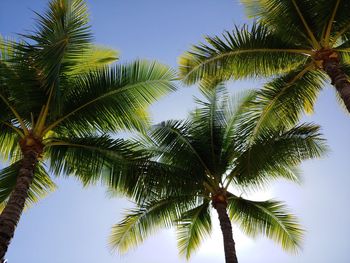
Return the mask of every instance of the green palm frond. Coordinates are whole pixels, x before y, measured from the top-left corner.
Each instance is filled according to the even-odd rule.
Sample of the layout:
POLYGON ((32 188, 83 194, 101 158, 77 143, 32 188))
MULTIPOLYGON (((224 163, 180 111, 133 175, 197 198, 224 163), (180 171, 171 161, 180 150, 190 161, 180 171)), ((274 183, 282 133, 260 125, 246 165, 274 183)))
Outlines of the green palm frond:
POLYGON ((278 30, 278 33, 287 37, 291 37, 296 40, 300 38, 300 42, 307 38, 311 43, 311 32, 314 35, 315 39, 321 43, 325 40, 326 44, 330 40, 334 43, 340 38, 346 41, 350 30, 350 20, 346 11, 350 6, 347 1, 337 0, 333 1, 319 0, 316 6, 312 0, 293 1, 283 0, 242 0, 245 6, 248 16, 258 18, 259 22, 265 23, 278 30))
POLYGON ((113 139, 106 135, 100 136, 86 135, 82 137, 76 137, 72 136, 66 137, 51 138, 45 149, 46 155, 50 160, 50 170, 55 174, 60 174, 73 175, 77 177, 82 181, 84 185, 89 185, 98 182, 102 182, 108 186, 113 186, 119 189, 128 189, 132 190, 137 181, 137 175, 133 176, 132 170, 134 166, 138 164, 137 160, 142 160, 144 157, 142 152, 132 151, 136 146, 134 143, 120 139, 113 139))
MULTIPOLYGON (((34 174, 34 178, 29 190, 28 197, 26 203, 26 207, 30 207, 48 194, 52 192, 56 189, 56 185, 50 178, 44 167, 44 164, 37 164, 34 174)), ((0 171, 0 211, 4 208, 10 195, 16 184, 17 178, 21 164, 19 163, 22 161, 17 161, 8 166, 4 168, 0 171)))
POLYGON ((181 166, 190 167, 199 171, 208 170, 208 169, 201 156, 193 146, 192 143, 192 139, 188 131, 192 123, 191 122, 173 121, 167 121, 155 126, 151 132, 151 136, 153 140, 157 142, 158 146, 161 147, 162 155, 166 162, 170 162, 175 166, 179 167, 181 166))
POLYGON ((80 56, 82 51, 89 47, 92 37, 88 23, 88 13, 86 3, 81 0, 55 0, 50 2, 48 10, 42 15, 37 13, 37 20, 36 29, 32 34, 24 36, 35 44, 29 45, 24 45, 23 48, 29 55, 28 59, 38 70, 42 71, 42 81, 47 89, 52 88, 53 84, 56 86, 61 73, 61 69, 67 62, 71 63, 75 58, 80 56))
POLYGON ((240 129, 239 128, 246 119, 247 112, 252 109, 251 105, 257 95, 256 91, 248 91, 243 91, 245 92, 236 93, 227 100, 226 107, 223 108, 225 122, 222 128, 224 130, 223 135, 223 139, 221 154, 221 159, 228 162, 232 161, 235 156, 236 152, 238 151, 237 146, 240 148, 245 144, 239 145, 237 143, 237 137, 237 133, 240 129))
POLYGON ((252 102, 248 111, 242 120, 241 126, 242 132, 246 134, 250 139, 252 141, 262 133, 268 133, 270 128, 275 130, 282 126, 291 126, 296 125, 302 113, 306 111, 311 112, 317 96, 322 87, 324 76, 321 71, 309 71, 306 69, 298 69, 274 79, 265 85, 261 90, 257 92, 256 98, 252 102))
POLYGON ((108 131, 113 131, 123 129, 143 129, 147 118, 146 107, 157 99, 171 91, 175 90, 174 86, 171 82, 175 77, 174 72, 166 66, 155 62, 138 61, 125 65, 117 65, 110 69, 99 70, 76 78, 72 85, 75 87, 65 94, 62 116, 56 120, 52 120, 52 124, 46 130, 54 129, 58 126, 62 126, 66 129, 79 132, 95 130, 108 131))
POLYGON ((201 242, 211 234, 212 227, 209 206, 209 202, 204 202, 203 204, 183 213, 177 224, 177 239, 180 255, 182 255, 189 259, 192 253, 200 246, 201 242))
POLYGON ((189 208, 191 203, 193 206, 193 195, 188 196, 178 196, 171 198, 159 199, 155 201, 144 203, 135 209, 129 210, 123 220, 112 228, 110 239, 110 244, 113 249, 117 249, 119 252, 124 253, 131 248, 141 244, 145 238, 152 234, 161 227, 170 227, 174 225, 174 222, 179 216, 182 211, 189 208))
POLYGON ((112 49, 106 48, 107 47, 93 46, 92 45, 82 51, 81 54, 74 59, 74 63, 67 62, 67 69, 65 73, 71 75, 77 75, 86 73, 103 68, 112 63, 116 62, 118 59, 118 52, 112 49))
POLYGON ((300 226, 295 216, 289 213, 284 204, 274 200, 262 201, 253 201, 234 196, 230 196, 228 207, 231 219, 239 223, 241 229, 248 235, 254 237, 258 234, 262 234, 282 245, 282 248, 296 253, 300 248, 303 237, 304 230, 300 226))
POLYGON ((194 46, 191 51, 186 53, 179 58, 180 69, 180 76, 186 84, 191 84, 197 82, 198 80, 212 77, 219 78, 222 76, 224 79, 261 76, 270 76, 280 73, 284 73, 301 65, 306 61, 309 51, 299 46, 295 46, 276 37, 266 26, 254 24, 250 29, 246 25, 242 28, 237 28, 232 32, 227 32, 221 37, 216 36, 206 38, 207 43, 194 46))
POLYGON ((322 157, 327 150, 324 139, 321 138, 319 127, 311 124, 302 124, 290 129, 275 131, 270 131, 270 133, 255 140, 247 149, 240 153, 235 161, 236 165, 228 177, 234 176, 235 183, 240 184, 261 184, 275 178, 285 178, 289 180, 298 182, 300 180, 291 168, 296 167, 304 160, 322 157))
POLYGON ((18 140, 20 139, 19 134, 15 131, 16 127, 11 124, 6 122, 1 123, 0 121, 0 131, 1 129, 0 138, 0 155, 2 159, 6 161, 10 159, 17 153, 18 153, 19 149, 18 140))
POLYGON ((322 31, 315 22, 315 18, 318 14, 313 13, 314 10, 312 1, 306 0, 301 1, 291 0, 242 0, 246 8, 248 15, 252 17, 257 17, 259 22, 266 24, 275 30, 280 34, 288 38, 293 38, 294 42, 300 42, 302 43, 309 42, 311 47, 319 47, 317 40, 321 38, 322 31))

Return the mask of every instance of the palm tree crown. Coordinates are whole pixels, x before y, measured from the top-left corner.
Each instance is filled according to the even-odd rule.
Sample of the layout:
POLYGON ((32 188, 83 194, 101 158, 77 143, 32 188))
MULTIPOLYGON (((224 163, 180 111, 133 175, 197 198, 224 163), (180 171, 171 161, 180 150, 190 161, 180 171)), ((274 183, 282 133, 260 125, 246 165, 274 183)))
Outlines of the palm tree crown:
POLYGON ((226 32, 221 36, 207 37, 205 43, 196 46, 180 58, 180 69, 181 75, 185 82, 189 84, 201 80, 217 78, 223 80, 233 78, 258 77, 266 77, 275 76, 275 78, 266 85, 259 96, 260 102, 266 105, 261 115, 262 120, 270 114, 294 121, 299 118, 301 111, 311 112, 317 96, 327 79, 330 79, 348 110, 350 112, 349 56, 350 52, 350 19, 348 15, 350 3, 344 0, 321 0, 316 3, 312 0, 242 0, 246 8, 248 15, 256 19, 256 23, 251 26, 236 27, 232 32, 226 32))
POLYGON ((155 126, 143 142, 141 147, 151 158, 139 170, 141 180, 135 189, 137 208, 130 210, 122 221, 113 227, 110 244, 122 252, 140 243, 150 234, 160 227, 176 226, 179 252, 187 257, 199 246, 201 241, 210 234, 212 226, 210 214, 212 206, 218 213, 224 237, 226 262, 237 262, 234 243, 232 237, 231 220, 237 223, 249 235, 263 234, 281 244, 284 249, 295 250, 299 247, 303 232, 294 216, 290 214, 282 203, 273 200, 261 201, 252 201, 235 194, 236 192, 259 189, 273 179, 284 178, 294 181, 300 180, 295 167, 303 160, 320 156, 324 152, 325 147, 318 131, 318 127, 310 124, 303 124, 292 127, 281 126, 277 129, 268 128, 255 131, 255 123, 250 120, 260 111, 254 111, 250 101, 256 93, 249 94, 237 100, 222 96, 223 90, 221 86, 215 89, 203 91, 206 101, 198 100, 199 108, 193 112, 186 121, 167 121, 155 126))
MULTIPOLYGON (((146 107, 162 95, 175 89, 171 82, 176 76, 168 67, 154 62, 138 61, 124 65, 110 64, 116 61, 118 55, 115 51, 95 46, 91 44, 92 37, 88 20, 87 5, 81 0, 53 0, 43 15, 37 14, 38 18, 34 32, 24 36, 24 40, 18 43, 0 38, 0 152, 2 157, 9 161, 11 165, 0 171, 0 201, 4 209, 0 217, 0 261, 2 261, 24 206, 25 202, 34 201, 54 187, 44 164, 49 165, 54 174, 75 174, 87 183, 100 179, 108 161, 122 159, 122 155, 129 156, 123 141, 110 139, 105 133, 122 129, 143 129, 148 122, 146 107)), ((110 178, 105 178, 107 183, 112 183, 117 173, 111 169, 110 178)))

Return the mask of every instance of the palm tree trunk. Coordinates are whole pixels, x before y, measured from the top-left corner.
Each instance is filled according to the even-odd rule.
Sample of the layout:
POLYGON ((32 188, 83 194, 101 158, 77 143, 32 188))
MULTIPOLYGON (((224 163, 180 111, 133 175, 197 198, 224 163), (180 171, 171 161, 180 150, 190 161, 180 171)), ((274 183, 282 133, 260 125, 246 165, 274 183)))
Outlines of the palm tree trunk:
POLYGON ((5 259, 4 258, 11 240, 13 238, 15 230, 25 205, 25 202, 28 196, 29 188, 33 180, 34 172, 36 164, 38 161, 39 152, 32 150, 28 150, 23 153, 23 157, 20 170, 17 178, 16 185, 10 196, 7 204, 0 216, 0 262, 3 263, 5 259))
POLYGON ((225 262, 228 263, 238 263, 237 256, 236 257, 235 243, 233 239, 231 222, 228 216, 226 208, 227 204, 223 202, 217 202, 214 207, 217 211, 223 236, 224 247, 225 255, 225 262))
POLYGON ((331 79, 332 83, 335 87, 343 101, 349 113, 350 113, 350 82, 348 81, 348 77, 342 70, 340 66, 339 61, 337 58, 332 58, 325 60, 323 63, 323 67, 325 71, 331 79))

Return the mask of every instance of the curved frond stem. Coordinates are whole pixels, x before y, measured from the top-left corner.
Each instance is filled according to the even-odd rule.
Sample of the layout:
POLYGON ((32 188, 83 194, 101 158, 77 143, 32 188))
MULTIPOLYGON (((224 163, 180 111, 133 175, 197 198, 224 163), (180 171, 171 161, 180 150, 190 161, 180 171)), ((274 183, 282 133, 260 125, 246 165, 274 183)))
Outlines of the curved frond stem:
POLYGON ((307 23, 296 2, 295 0, 292 0, 292 2, 303 24, 313 44, 316 49, 320 49, 321 47, 319 43, 316 39, 313 33, 307 23))
POLYGON ((15 109, 15 108, 10 105, 10 104, 2 94, 0 94, 0 97, 3 102, 4 102, 14 115, 18 121, 22 129, 23 129, 24 135, 28 135, 29 133, 29 132, 18 112, 15 109))
POLYGON ((196 156, 203 167, 208 173, 209 174, 211 174, 209 169, 208 168, 205 163, 197 152, 189 141, 180 133, 175 129, 170 128, 166 126, 163 128, 169 129, 170 131, 175 133, 182 141, 186 143, 186 144, 192 151, 195 156, 196 156))
POLYGON ((217 97, 216 99, 217 94, 215 91, 212 96, 213 101, 210 105, 210 114, 209 118, 210 132, 210 140, 211 146, 210 144, 212 159, 214 163, 214 167, 216 165, 215 162, 215 152, 214 147, 215 149, 214 132, 214 125, 215 111, 217 107, 217 97))
POLYGON ((48 114, 50 104, 53 93, 54 88, 52 84, 52 86, 46 103, 43 107, 43 110, 41 111, 37 121, 37 124, 34 129, 34 132, 36 132, 40 134, 42 130, 43 130, 45 126, 45 122, 48 114))
POLYGON ((343 34, 350 29, 350 23, 348 24, 341 30, 337 33, 333 39, 334 40, 330 43, 330 47, 332 47, 343 34))
POLYGON ((336 14, 341 0, 337 0, 337 1, 334 8, 326 29, 324 40, 326 46, 330 48, 329 41, 331 33, 332 25, 336 14))
POLYGON ((250 144, 251 144, 260 127, 263 122, 263 121, 278 98, 289 88, 298 80, 302 78, 306 73, 314 67, 314 64, 312 63, 307 64, 304 69, 295 76, 292 80, 288 82, 277 96, 265 107, 261 113, 259 120, 255 126, 251 136, 250 139, 250 144))
POLYGON ((226 179, 226 183, 224 187, 224 189, 225 189, 227 190, 230 184, 234 178, 237 173, 236 172, 232 172, 224 179, 226 179))
POLYGON ((340 49, 336 48, 334 50, 338 52, 350 52, 350 48, 338 48, 340 49))
MULTIPOLYGON (((225 53, 223 53, 219 55, 206 60, 192 68, 187 74, 187 76, 189 76, 196 70, 203 65, 208 64, 213 61, 226 57, 239 54, 251 53, 270 52, 277 52, 275 53, 282 52, 297 54, 300 54, 308 56, 313 56, 314 52, 311 51, 306 49, 280 49, 260 48, 254 48, 252 49, 245 49, 237 50, 225 53)), ((186 80, 187 77, 182 78, 186 80)))
POLYGON ((128 86, 124 87, 120 89, 111 91, 100 96, 94 99, 89 101, 70 112, 68 113, 64 116, 60 118, 55 121, 44 130, 43 133, 45 133, 53 129, 54 128, 69 117, 74 114, 88 106, 100 100, 109 96, 112 96, 119 93, 133 88, 143 83, 155 83, 164 82, 160 80, 147 80, 149 81, 139 82, 138 83, 128 86))
POLYGON ((114 152, 116 151, 110 151, 102 149, 101 147, 84 145, 82 144, 78 144, 61 141, 56 141, 54 142, 50 142, 46 144, 45 143, 45 147, 59 146, 68 146, 75 147, 92 150, 99 151, 97 152, 108 154, 111 156, 113 155, 118 157, 122 157, 116 153, 114 152))
POLYGON ((204 187, 208 189, 206 190, 208 190, 212 193, 215 193, 215 190, 211 185, 204 181, 203 184, 204 187))
POLYGON ((26 137, 25 136, 22 131, 18 128, 14 126, 7 122, 1 121, 0 122, 12 129, 22 138, 26 137))

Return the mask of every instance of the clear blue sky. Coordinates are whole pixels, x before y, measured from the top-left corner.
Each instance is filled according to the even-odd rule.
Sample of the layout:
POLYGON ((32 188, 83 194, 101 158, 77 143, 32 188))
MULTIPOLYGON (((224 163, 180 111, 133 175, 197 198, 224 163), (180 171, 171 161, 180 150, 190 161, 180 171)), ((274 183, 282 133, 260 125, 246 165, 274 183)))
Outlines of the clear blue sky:
MULTIPOLYGON (((297 256, 285 253, 276 245, 263 237, 253 240, 246 238, 235 228, 233 234, 237 244, 237 251, 240 262, 278 263, 327 263, 331 262, 342 263, 350 262, 349 248, 350 222, 349 204, 350 196, 349 154, 350 144, 350 122, 349 117, 336 101, 334 89, 328 85, 317 102, 315 114, 304 119, 322 125, 322 130, 332 150, 327 158, 308 162, 303 165, 304 182, 301 187, 284 182, 275 183, 265 195, 285 200, 294 213, 298 215, 303 225, 307 230, 303 251, 297 256)), ((82 188, 80 184, 73 179, 62 178, 56 179, 59 189, 33 207, 23 215, 7 255, 9 263, 29 262, 42 263, 93 263, 97 262, 110 263, 114 262, 137 263, 187 262, 177 256, 176 239, 173 231, 169 230, 162 231, 150 238, 140 247, 124 256, 113 254, 108 250, 107 241, 110 227, 120 219, 124 209, 130 205, 124 200, 107 198, 103 189, 99 187, 82 188)), ((138 58, 156 59, 175 67, 177 57, 194 43, 200 42, 206 34, 217 34, 238 24, 248 22, 238 1, 228 0, 99 0, 88 0, 91 16, 91 22, 96 42, 119 50, 123 61, 128 61, 138 58)), ((34 14, 32 10, 40 12, 46 7, 47 0, 1 0, 0 13, 0 35, 14 37, 19 33, 32 29, 34 14)), ((183 118, 192 107, 192 95, 199 95, 195 88, 180 87, 179 91, 158 102, 151 109, 155 122, 172 118, 183 118)), ((213 235, 191 259, 191 263, 201 263, 224 262, 222 244, 220 232, 215 231, 213 235)), ((238 82, 230 85, 230 91, 238 90, 244 87, 258 88, 258 82, 238 82)))

